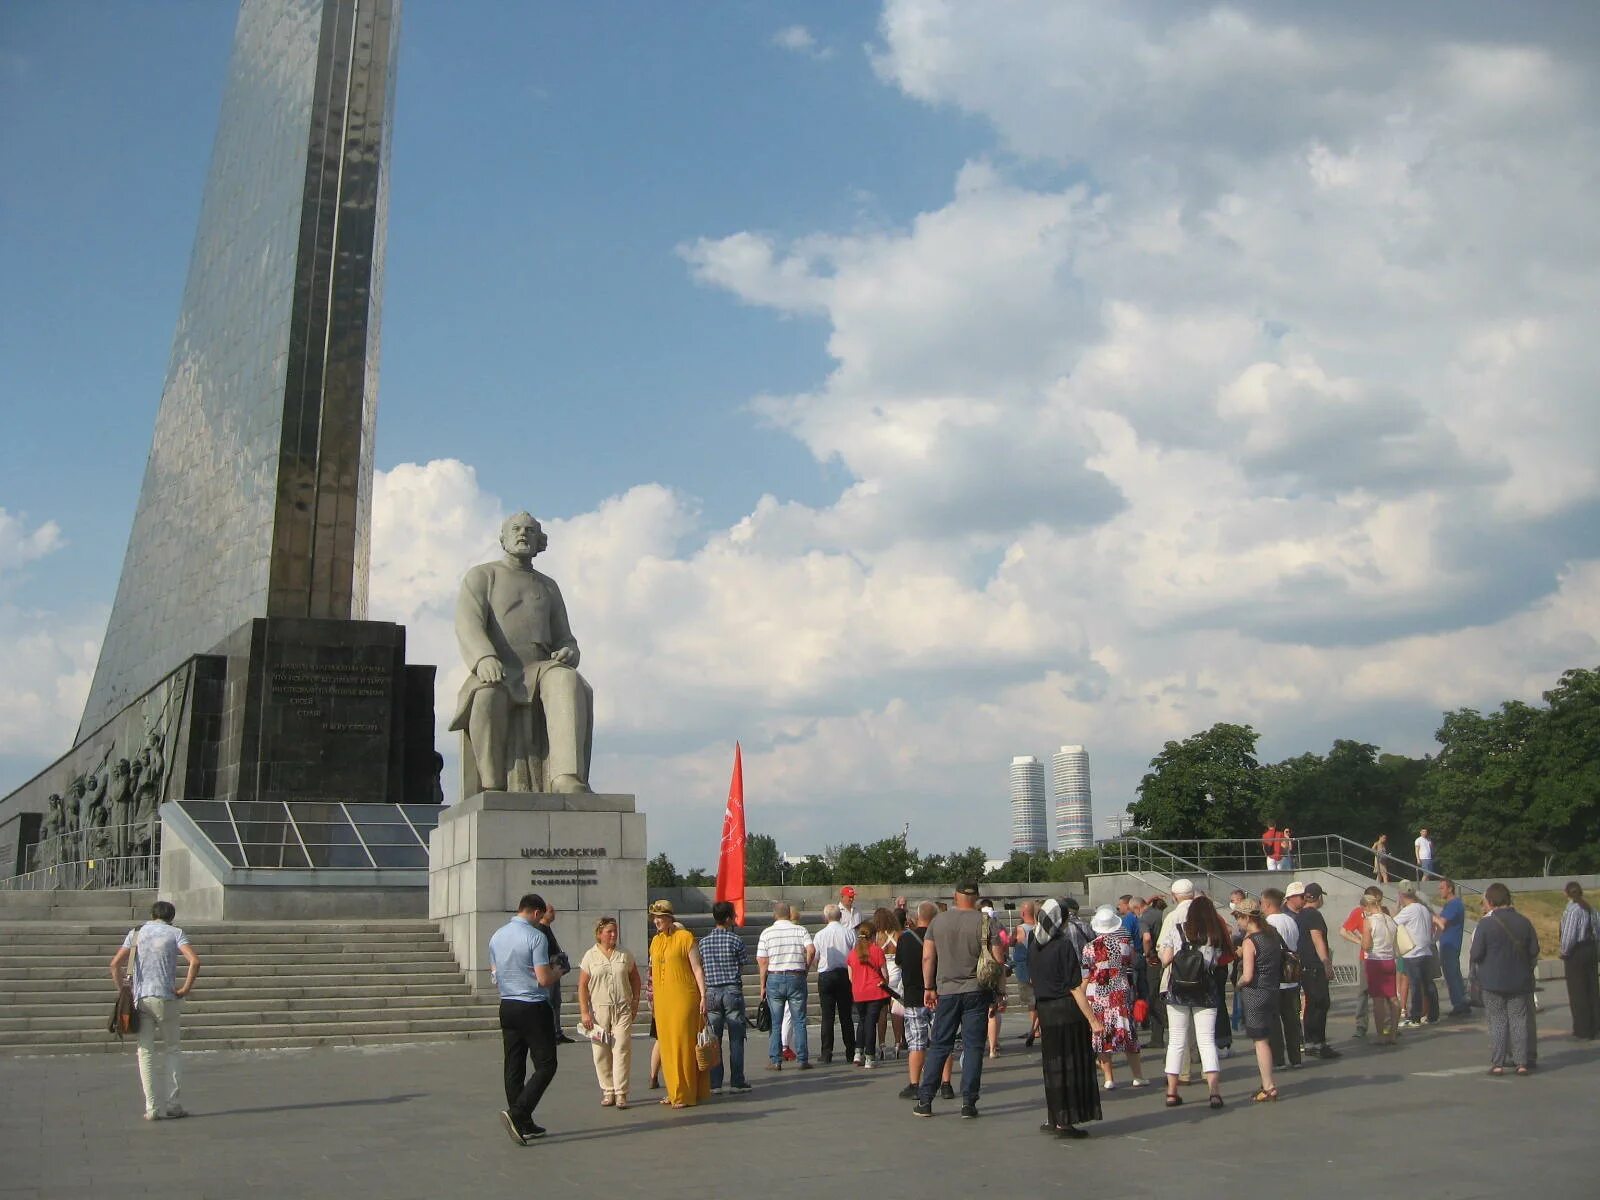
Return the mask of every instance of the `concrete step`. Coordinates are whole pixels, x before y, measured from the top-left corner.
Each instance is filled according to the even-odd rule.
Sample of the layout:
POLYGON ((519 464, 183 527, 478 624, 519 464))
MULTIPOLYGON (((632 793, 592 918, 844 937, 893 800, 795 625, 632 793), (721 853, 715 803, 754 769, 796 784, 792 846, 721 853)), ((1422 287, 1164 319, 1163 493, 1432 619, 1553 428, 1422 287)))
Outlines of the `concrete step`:
MULTIPOLYGON (((281 935, 240 930, 215 931, 185 928, 194 944, 216 949, 244 947, 270 952, 292 953, 321 946, 373 946, 417 944, 424 942, 446 943, 438 930, 332 931, 281 935)), ((74 929, 44 929, 32 925, 25 927, 0 928, 0 936, 6 946, 22 952, 36 952, 38 948, 92 948, 96 950, 120 943, 128 931, 128 926, 106 926, 96 930, 74 929)))
MULTIPOLYGON (((426 936, 438 934, 437 926, 425 920, 405 919, 386 921, 346 921, 304 922, 288 927, 275 923, 221 922, 210 924, 181 923, 179 927, 194 935, 243 934, 268 940, 293 940, 325 935, 335 935, 396 933, 411 936, 426 936)), ((129 928, 129 922, 100 919, 51 921, 46 920, 2 919, 0 923, 0 935, 8 938, 14 934, 40 933, 57 935, 78 934, 122 937, 129 928)))
MULTIPOLYGON (((229 949, 201 954, 203 970, 210 974, 228 968, 256 965, 276 970, 286 965, 306 967, 321 965, 382 963, 402 958, 409 962, 456 963, 447 946, 418 946, 407 943, 392 947, 339 948, 335 947, 302 948, 302 953, 229 949)), ((47 968, 67 972, 106 967, 112 956, 103 950, 85 951, 73 953, 6 953, 0 959, 0 968, 23 969, 47 968)), ((180 960, 179 971, 185 967, 180 960)))
MULTIPOLYGON (((303 963, 297 962, 271 963, 259 961, 213 966, 202 962, 202 974, 207 978, 237 980, 281 977, 356 976, 395 974, 423 974, 433 971, 459 971, 453 961, 432 957, 408 956, 404 959, 381 959, 363 962, 340 961, 303 963)), ((49 966, 12 966, 0 958, 0 987, 7 982, 34 979, 61 979, 89 968, 72 962, 49 966)), ((108 955, 99 965, 99 976, 106 978, 106 965, 110 960, 108 955)))
MULTIPOLYGON (((186 1023, 191 1015, 230 1014, 256 1014, 321 1011, 354 1011, 363 1006, 373 1010, 386 1010, 403 1007, 444 1008, 494 1006, 495 999, 471 993, 463 987, 458 991, 434 993, 398 989, 396 995, 375 997, 366 992, 331 996, 303 997, 254 995, 248 998, 206 997, 198 993, 187 1000, 184 1010, 186 1023)), ((103 1017, 109 1013, 111 996, 109 992, 97 999, 77 998, 50 1003, 44 1002, 3 1004, 0 1028, 27 1028, 23 1025, 9 1026, 6 1021, 47 1017, 103 1017)))
MULTIPOLYGON (((305 1025, 331 1023, 365 1027, 373 1022, 420 1021, 497 1018, 497 1006, 480 1002, 469 996, 449 998, 455 1002, 447 1005, 412 1004, 377 1007, 345 1000, 343 1008, 311 1009, 297 1005, 291 1014, 286 1008, 267 1009, 256 1012, 262 1021, 277 1024, 305 1025)), ((0 1041, 7 1041, 13 1034, 36 1031, 75 1031, 103 1029, 109 1009, 102 1005, 93 1013, 0 1017, 0 1041)), ((238 1011, 207 1011, 185 1006, 182 1023, 184 1038, 203 1037, 210 1029, 238 1027, 246 1013, 238 1011)))
MULTIPOLYGON (((279 1038, 266 1045, 247 1039, 215 1039, 198 1046, 184 1045, 187 1051, 254 1051, 324 1047, 346 1047, 424 1043, 471 1040, 499 1040, 500 1034, 496 1027, 492 1029, 359 1033, 329 1032, 313 1035, 296 1035, 279 1038)), ((113 1035, 104 1035, 102 1042, 49 1042, 18 1046, 0 1045, 0 1057, 8 1058, 87 1054, 133 1053, 137 1045, 136 1039, 130 1038, 120 1043, 113 1035)))
MULTIPOLYGON (((302 1036, 323 1037, 333 1033, 372 1035, 467 1031, 498 1031, 498 1017, 492 1012, 396 1020, 351 1020, 346 1030, 339 1022, 321 1022, 306 1020, 282 1023, 237 1023, 194 1027, 192 1037, 188 1022, 184 1024, 183 1044, 194 1049, 211 1048, 214 1042, 266 1045, 275 1043, 280 1039, 302 1036)), ((0 1046, 21 1047, 49 1044, 78 1044, 102 1042, 108 1035, 103 1026, 73 1029, 25 1030, 0 1034, 0 1046)))
MULTIPOLYGON (((421 988, 438 992, 447 986, 467 988, 459 971, 432 970, 427 972, 295 977, 291 975, 226 978, 208 977, 203 970, 198 987, 209 993, 243 998, 260 995, 288 995, 378 994, 421 988)), ((68 993, 110 995, 110 976, 103 970, 97 975, 8 980, 0 981, 0 996, 9 996, 68 993)))

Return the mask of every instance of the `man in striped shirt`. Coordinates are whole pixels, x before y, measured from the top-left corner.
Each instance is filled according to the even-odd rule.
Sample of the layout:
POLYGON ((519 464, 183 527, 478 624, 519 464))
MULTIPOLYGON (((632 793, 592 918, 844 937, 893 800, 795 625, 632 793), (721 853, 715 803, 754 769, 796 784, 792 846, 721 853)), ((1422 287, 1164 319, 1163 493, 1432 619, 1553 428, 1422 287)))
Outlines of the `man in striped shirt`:
POLYGON ((810 1069, 806 1031, 806 975, 815 961, 816 953, 809 933, 792 921, 792 908, 782 901, 774 904, 774 923, 762 932, 758 941, 757 960, 763 1002, 768 1005, 772 1026, 769 1038, 769 1071, 781 1069, 783 1015, 786 1006, 793 1022, 796 1057, 801 1071, 810 1069))

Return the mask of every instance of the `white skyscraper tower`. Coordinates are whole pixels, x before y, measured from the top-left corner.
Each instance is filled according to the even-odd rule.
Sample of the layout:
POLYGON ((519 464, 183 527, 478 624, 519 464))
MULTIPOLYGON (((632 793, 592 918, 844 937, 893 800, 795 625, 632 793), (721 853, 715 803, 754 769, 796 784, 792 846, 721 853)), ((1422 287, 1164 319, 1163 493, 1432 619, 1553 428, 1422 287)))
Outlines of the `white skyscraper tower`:
POLYGON ((1052 757, 1052 778, 1056 808, 1056 843, 1059 850, 1086 848, 1093 845, 1090 771, 1088 755, 1082 745, 1064 745, 1052 757))
POLYGON ((1044 765, 1035 756, 1019 756, 1012 759, 1010 767, 1010 789, 1012 824, 1011 850, 1031 854, 1048 852, 1049 848, 1044 765))

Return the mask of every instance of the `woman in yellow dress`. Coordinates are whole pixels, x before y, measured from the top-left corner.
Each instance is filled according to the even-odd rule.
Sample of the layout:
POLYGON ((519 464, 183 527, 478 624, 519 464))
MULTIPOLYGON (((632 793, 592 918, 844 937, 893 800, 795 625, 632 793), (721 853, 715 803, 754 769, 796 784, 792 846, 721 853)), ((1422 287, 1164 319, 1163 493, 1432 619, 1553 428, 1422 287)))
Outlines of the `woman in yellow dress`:
POLYGON ((661 1072, 667 1095, 660 1103, 676 1108, 693 1106, 710 1096, 710 1074, 699 1069, 695 1053, 696 1038, 705 1021, 705 991, 704 974, 693 934, 676 922, 671 902, 660 900, 651 903, 649 911, 657 932, 650 945, 654 1013, 661 1059, 661 1072))

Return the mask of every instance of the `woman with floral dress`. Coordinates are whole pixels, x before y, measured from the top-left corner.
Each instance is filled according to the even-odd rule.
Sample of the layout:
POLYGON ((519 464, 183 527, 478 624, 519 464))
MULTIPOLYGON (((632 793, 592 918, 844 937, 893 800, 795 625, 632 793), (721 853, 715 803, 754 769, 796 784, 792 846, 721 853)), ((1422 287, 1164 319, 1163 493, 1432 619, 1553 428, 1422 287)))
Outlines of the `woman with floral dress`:
POLYGON ((1091 1009, 1102 1028, 1092 1036, 1093 1049, 1097 1053, 1105 1091, 1114 1090, 1113 1055, 1119 1051, 1127 1055, 1132 1076, 1132 1086, 1139 1088, 1147 1086, 1142 1070, 1138 1032, 1132 1014, 1134 991, 1132 976, 1134 960, 1132 943, 1112 906, 1101 906, 1094 914, 1090 927, 1097 936, 1085 947, 1082 956, 1082 972, 1091 1009))

